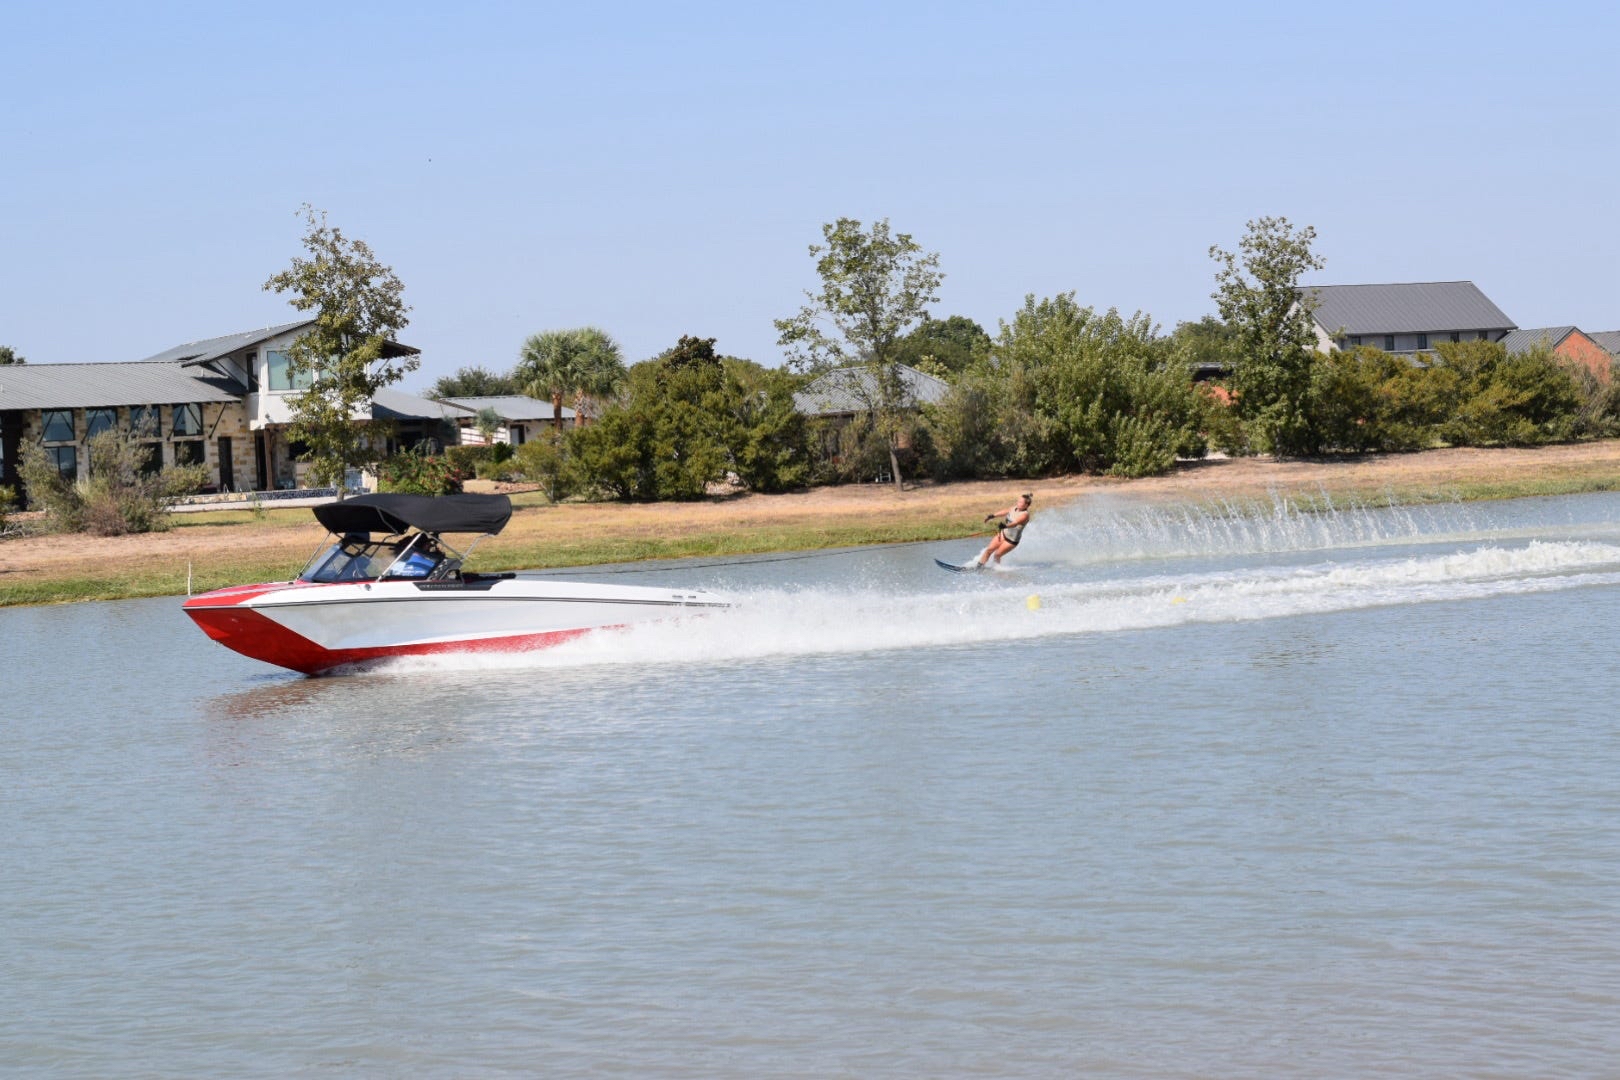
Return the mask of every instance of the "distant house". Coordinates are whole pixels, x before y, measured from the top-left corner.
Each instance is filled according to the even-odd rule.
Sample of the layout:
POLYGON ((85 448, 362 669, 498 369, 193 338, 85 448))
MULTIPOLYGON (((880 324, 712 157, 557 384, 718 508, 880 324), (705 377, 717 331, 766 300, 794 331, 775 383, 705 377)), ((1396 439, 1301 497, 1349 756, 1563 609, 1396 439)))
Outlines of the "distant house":
MULTIPOLYGON (((552 403, 521 395, 484 396, 446 399, 446 403, 463 411, 465 415, 458 416, 459 440, 463 445, 484 445, 485 439, 478 426, 478 414, 487 409, 493 410, 500 421, 491 441, 519 446, 540 433, 543 427, 556 423, 552 403)), ((563 406, 561 416, 564 423, 573 423, 576 411, 563 406)))
POLYGON ((1324 351, 1370 346, 1395 354, 1416 354, 1430 349, 1438 343, 1471 340, 1501 341, 1517 326, 1470 281, 1314 286, 1302 287, 1298 292, 1315 303, 1312 314, 1320 348, 1324 351))
MULTIPOLYGON (((794 395, 795 409, 809 416, 825 418, 851 418, 857 414, 871 410, 871 404, 879 398, 878 385, 872 372, 862 365, 830 371, 815 379, 794 395)), ((904 402, 910 407, 937 403, 944 399, 950 388, 945 381, 907 365, 899 364, 898 369, 904 402)))
POLYGON ((1594 338, 1598 335, 1588 335, 1573 325, 1549 328, 1517 329, 1501 340, 1509 354, 1518 354, 1539 346, 1548 347, 1558 358, 1589 371, 1600 383, 1609 383, 1615 357, 1594 338))
MULTIPOLYGON (((286 351, 314 320, 300 321, 182 344, 136 362, 25 365, 0 367, 0 484, 18 487, 17 464, 24 441, 38 442, 64 475, 76 477, 85 466, 86 443, 95 433, 123 424, 148 434, 152 468, 186 464, 205 465, 212 487, 227 492, 299 486, 309 465, 296 460, 303 449, 286 433, 292 414, 290 399, 309 385, 309 373, 290 374, 286 351)), ((439 404, 390 392, 380 396, 358 420, 389 419, 403 435, 443 432, 445 419, 439 404)), ((383 350, 385 359, 416 355, 416 348, 390 341, 383 350)))
POLYGON ((1602 332, 1591 332, 1588 336, 1596 344, 1616 359, 1620 359, 1620 330, 1602 332))

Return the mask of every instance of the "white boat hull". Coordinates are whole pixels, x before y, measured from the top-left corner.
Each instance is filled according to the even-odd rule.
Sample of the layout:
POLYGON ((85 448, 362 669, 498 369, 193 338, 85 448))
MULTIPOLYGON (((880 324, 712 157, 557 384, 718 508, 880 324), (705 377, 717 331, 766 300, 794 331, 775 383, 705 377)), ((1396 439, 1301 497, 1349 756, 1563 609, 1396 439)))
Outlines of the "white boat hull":
POLYGON ((391 657, 451 652, 522 651, 550 646, 591 631, 646 621, 693 615, 727 605, 711 595, 683 590, 515 578, 471 578, 465 582, 381 581, 323 584, 297 582, 237 587, 192 597, 184 609, 213 639, 249 657, 310 674, 391 657))

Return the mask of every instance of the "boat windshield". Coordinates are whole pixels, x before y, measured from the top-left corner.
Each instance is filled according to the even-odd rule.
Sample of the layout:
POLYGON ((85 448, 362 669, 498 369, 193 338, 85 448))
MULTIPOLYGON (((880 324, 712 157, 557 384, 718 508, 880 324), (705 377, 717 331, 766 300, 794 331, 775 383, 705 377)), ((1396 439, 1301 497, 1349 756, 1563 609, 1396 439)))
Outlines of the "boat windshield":
POLYGON ((437 547, 419 535, 412 540, 391 539, 373 540, 368 534, 349 534, 316 554, 300 576, 300 580, 323 583, 377 580, 382 577, 409 579, 428 578, 441 560, 441 555, 437 547))

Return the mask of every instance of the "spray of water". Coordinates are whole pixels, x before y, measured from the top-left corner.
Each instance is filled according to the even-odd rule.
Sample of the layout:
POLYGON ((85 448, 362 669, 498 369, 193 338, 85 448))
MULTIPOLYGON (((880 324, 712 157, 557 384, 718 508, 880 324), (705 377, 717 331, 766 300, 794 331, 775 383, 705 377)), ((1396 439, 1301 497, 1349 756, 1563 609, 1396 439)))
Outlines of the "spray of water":
MULTIPOLYGON (((1551 528, 1517 512, 1465 506, 1411 508, 1335 507, 1325 501, 1224 504, 1198 509, 1122 505, 1096 499, 1045 516, 1004 573, 963 576, 909 568, 930 562, 926 552, 873 554, 874 564, 813 587, 766 586, 733 590, 733 608, 700 618, 600 632, 543 652, 510 656, 446 657, 400 662, 407 668, 532 668, 664 664, 701 664, 782 656, 856 653, 882 649, 962 647, 1046 637, 1285 617, 1386 606, 1620 584, 1620 531, 1606 517, 1551 528)), ((803 579, 803 564, 788 564, 779 581, 803 579)))

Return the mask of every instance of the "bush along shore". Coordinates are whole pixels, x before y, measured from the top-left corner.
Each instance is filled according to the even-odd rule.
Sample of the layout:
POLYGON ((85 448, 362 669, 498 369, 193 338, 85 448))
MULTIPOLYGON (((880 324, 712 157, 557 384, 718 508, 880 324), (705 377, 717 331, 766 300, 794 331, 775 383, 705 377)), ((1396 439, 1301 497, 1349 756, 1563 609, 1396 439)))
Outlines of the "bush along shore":
MULTIPOLYGON (((976 538, 983 535, 982 514, 1006 504, 1011 494, 1033 487, 1038 496, 1031 536, 1038 536, 1044 515, 1063 515, 1065 505, 1096 498, 1189 505, 1254 503, 1268 507, 1274 498, 1297 498, 1304 506, 1411 503, 1569 494, 1620 489, 1620 439, 1528 449, 1445 450, 1324 460, 1218 459, 1182 464, 1166 474, 1136 481, 1076 475, 1040 479, 919 484, 897 493, 890 485, 846 485, 773 495, 740 494, 679 503, 635 504, 569 502, 552 505, 539 490, 515 495, 516 513, 506 531, 478 546, 472 566, 484 570, 523 570, 673 558, 715 558, 878 544, 976 538)), ((306 508, 186 514, 166 532, 100 537, 78 534, 39 535, 0 541, 0 606, 184 594, 189 579, 195 592, 238 583, 291 578, 320 543, 324 534, 306 508)))

